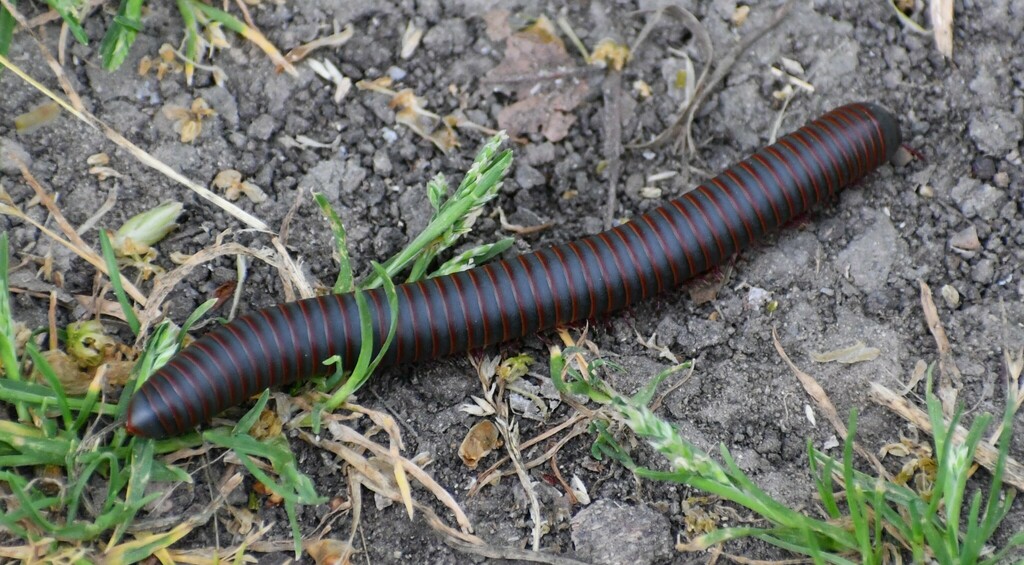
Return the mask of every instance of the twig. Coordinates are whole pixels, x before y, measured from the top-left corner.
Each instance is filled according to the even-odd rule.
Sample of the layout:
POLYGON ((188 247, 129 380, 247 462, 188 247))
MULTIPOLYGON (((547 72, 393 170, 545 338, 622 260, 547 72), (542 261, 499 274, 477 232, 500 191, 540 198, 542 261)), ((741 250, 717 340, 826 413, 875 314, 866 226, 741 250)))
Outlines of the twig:
POLYGON ((941 401, 944 415, 948 418, 955 412, 957 399, 959 390, 962 386, 962 377, 953 357, 952 350, 932 297, 931 289, 923 280, 919 280, 921 302, 926 321, 935 341, 939 354, 939 380, 936 394, 941 401))
POLYGON ((517 475, 529 500, 531 517, 534 523, 532 534, 532 548, 534 552, 539 552, 542 520, 539 500, 533 486, 529 475, 522 461, 522 457, 517 438, 518 431, 510 428, 508 422, 502 417, 496 417, 495 422, 497 427, 505 441, 505 446, 517 475))
POLYGON ((161 306, 177 284, 183 280, 193 270, 200 265, 220 256, 236 254, 244 254, 260 260, 272 266, 279 267, 280 258, 268 249, 256 250, 234 242, 230 242, 203 249, 191 256, 182 264, 173 270, 162 275, 157 279, 150 294, 148 303, 139 317, 141 325, 139 336, 145 335, 147 328, 162 317, 161 306))
MULTIPOLYGON (((31 224, 51 239, 67 248, 89 263, 100 272, 108 275, 106 264, 102 257, 88 246, 71 225, 64 217, 47 191, 42 187, 23 163, 19 163, 24 178, 53 217, 68 239, 63 239, 60 235, 46 227, 15 207, 5 203, 0 203, 0 213, 12 215, 31 224)), ((126 292, 137 302, 143 306, 148 302, 144 294, 127 280, 122 280, 123 286, 126 292)))
POLYGON ((552 565, 588 565, 588 562, 580 561, 567 557, 510 547, 501 547, 486 545, 478 545, 468 544, 456 538, 445 537, 445 543, 456 550, 493 559, 499 559, 513 561, 523 561, 541 563, 552 565))
MULTIPOLYGON (((584 415, 577 413, 556 426, 521 444, 519 449, 526 449, 560 432, 565 429, 578 423, 582 420, 587 419, 589 425, 589 419, 584 415)), ((474 484, 467 493, 467 497, 471 497, 475 495, 483 485, 489 484, 493 480, 489 477, 509 461, 509 457, 504 457, 487 469, 478 475, 474 484)))
POLYGON ((549 461, 554 475, 565 491, 569 501, 570 506, 574 506, 578 504, 578 500, 574 492, 563 476, 557 463, 557 451, 551 454, 552 455, 549 461))
MULTIPOLYGON (((130 141, 106 123, 87 111, 58 64, 40 43, 40 47, 48 61, 52 61, 51 67, 65 91, 69 100, 65 100, 30 76, 4 56, 0 54, 0 63, 80 120, 102 132, 110 140, 134 156, 138 161, 188 188, 201 197, 209 201, 240 221, 253 228, 262 231, 269 231, 268 225, 217 194, 187 178, 130 141)), ((8 0, 0 0, 6 6, 8 0)))
MULTIPOLYGON (((789 0, 778 9, 768 24, 744 37, 721 61, 716 64, 714 72, 707 78, 706 73, 711 63, 710 57, 698 83, 694 97, 673 123, 653 140, 635 147, 639 149, 659 147, 669 140, 679 137, 681 133, 686 134, 677 141, 677 149, 684 151, 688 150, 692 151, 694 147, 691 131, 694 116, 706 97, 725 77, 739 58, 755 43, 781 23, 795 4, 795 0, 789 0)), ((680 8, 673 6, 677 11, 674 15, 684 12, 692 18, 694 17, 680 8)), ((684 23, 692 32, 694 30, 685 19, 684 23)))
MULTIPOLYGON (((797 378, 809 396, 813 399, 832 425, 840 437, 845 441, 848 435, 848 431, 845 425, 839 417, 836 409, 826 393, 814 378, 801 370, 792 362, 780 343, 774 327, 772 333, 774 346, 781 357, 797 378)), ((891 475, 874 455, 862 447, 858 442, 854 441, 853 446, 854 450, 874 466, 879 476, 887 480, 892 480, 891 475)))
POLYGON ((621 155, 623 150, 622 137, 622 114, 621 110, 622 90, 622 71, 610 68, 603 84, 603 93, 602 132, 604 140, 603 147, 604 157, 607 163, 607 192, 604 219, 604 230, 612 229, 616 208, 617 187, 621 173, 621 155))

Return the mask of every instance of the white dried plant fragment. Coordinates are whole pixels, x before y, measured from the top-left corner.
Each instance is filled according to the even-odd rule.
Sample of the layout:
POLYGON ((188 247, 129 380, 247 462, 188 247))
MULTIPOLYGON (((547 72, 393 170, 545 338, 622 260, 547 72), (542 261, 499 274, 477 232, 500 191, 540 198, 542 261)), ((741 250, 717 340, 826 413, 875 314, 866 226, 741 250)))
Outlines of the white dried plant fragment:
POLYGON ((416 27, 411 20, 407 26, 403 34, 400 53, 400 57, 404 60, 409 59, 413 54, 417 48, 424 34, 424 30, 416 27))
POLYGON ((570 487, 574 495, 579 503, 585 506, 590 504, 591 499, 584 483, 578 476, 574 474, 569 482, 570 487))
POLYGON ((350 78, 344 76, 341 72, 331 61, 326 59, 322 60, 310 59, 307 63, 314 72, 323 79, 332 83, 335 87, 335 91, 332 98, 337 105, 347 96, 353 84, 350 78))

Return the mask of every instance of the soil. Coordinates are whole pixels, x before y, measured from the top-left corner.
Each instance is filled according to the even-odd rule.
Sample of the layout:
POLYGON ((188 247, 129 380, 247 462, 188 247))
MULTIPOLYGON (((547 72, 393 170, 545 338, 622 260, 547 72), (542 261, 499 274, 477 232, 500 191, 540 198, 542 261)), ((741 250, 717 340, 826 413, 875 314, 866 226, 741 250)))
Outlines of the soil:
MULTIPOLYGON (((952 62, 938 53, 931 37, 902 27, 888 2, 820 0, 798 3, 784 22, 743 55, 695 116, 692 166, 715 173, 767 143, 782 106, 772 95, 785 85, 770 69, 796 60, 815 92, 797 94, 783 114, 783 134, 838 104, 861 100, 880 102, 900 116, 905 144, 923 157, 902 166, 886 165, 827 207, 737 258, 715 300, 699 305, 680 289, 592 326, 589 336, 624 371, 607 377, 623 393, 635 391, 671 363, 636 340, 653 334, 678 357, 696 359, 694 377, 666 399, 659 413, 705 450, 724 444, 757 484, 790 506, 815 508, 805 447, 834 445, 834 432, 772 346, 773 328, 794 362, 817 379, 843 416, 859 411, 859 440, 872 452, 913 432, 905 423, 867 398, 871 381, 902 391, 918 359, 933 363, 939 355, 922 313, 919 280, 930 284, 964 381, 959 397, 972 415, 1002 411, 1002 353, 1024 345, 1024 54, 1024 0, 957 1, 952 62), (814 363, 810 356, 859 342, 881 350, 876 360, 854 364, 814 363), (768 291, 777 308, 752 306, 753 290, 768 291), (959 291, 959 304, 946 303, 938 291, 947 284, 959 291)), ((107 10, 86 20, 90 46, 69 43, 65 70, 88 108, 134 142, 193 180, 208 185, 219 171, 232 167, 267 191, 267 202, 238 204, 277 230, 297 198, 301 199, 287 244, 312 279, 329 288, 336 273, 330 229, 307 192, 322 191, 345 222, 351 256, 358 273, 399 250, 424 226, 430 210, 424 186, 439 171, 456 180, 486 136, 460 129, 461 148, 446 155, 397 122, 386 96, 353 88, 340 104, 333 103, 334 88, 302 63, 297 77, 277 73, 261 51, 236 39, 214 59, 228 76, 219 86, 203 71, 189 87, 179 74, 162 79, 137 74, 140 58, 180 39, 180 24, 170 3, 152 3, 135 46, 121 70, 110 74, 99 68, 97 49, 112 16, 107 10), (182 143, 162 110, 169 105, 186 106, 201 95, 215 111, 194 143, 182 143), (326 144, 322 149, 283 144, 301 135, 326 144)), ((526 0, 331 2, 325 0, 253 7, 254 21, 275 45, 288 49, 351 22, 356 33, 346 45, 313 54, 355 81, 395 75, 441 116, 461 108, 471 120, 495 128, 500 111, 515 100, 513 90, 481 79, 502 60, 506 41, 489 36, 486 14, 497 7, 509 11, 512 30, 540 15, 563 16, 591 49, 604 36, 630 43, 644 24, 645 0, 561 3, 526 0), (410 21, 427 32, 411 59, 399 58, 402 33, 410 21)), ((35 175, 56 193, 71 224, 83 224, 116 186, 118 203, 99 223, 108 228, 167 199, 185 202, 179 229, 158 246, 165 267, 171 252, 194 253, 222 233, 253 247, 269 246, 269 235, 252 231, 181 186, 144 166, 67 113, 32 133, 15 133, 12 118, 45 100, 36 90, 6 71, 0 81, 0 136, 8 148, 23 148, 35 175), (106 151, 122 178, 101 181, 88 173, 87 156, 106 151)), ((568 508, 560 488, 547 485, 548 465, 531 472, 551 527, 541 542, 547 552, 594 562, 680 563, 705 557, 675 551, 676 536, 687 538, 684 510, 695 493, 685 487, 635 479, 624 467, 590 457, 590 434, 572 440, 557 455, 562 476, 580 478, 594 502, 568 508)), ((408 455, 430 453, 432 475, 463 504, 479 535, 495 546, 527 547, 532 525, 523 489, 514 476, 469 498, 465 492, 476 475, 457 456, 458 445, 477 419, 459 410, 481 387, 467 359, 457 358, 384 371, 360 395, 360 403, 393 414, 401 423, 408 455)), ((491 211, 500 205, 513 224, 554 224, 536 235, 517 236, 512 255, 602 230, 608 178, 604 167, 604 72, 585 74, 590 88, 574 109, 566 138, 554 142, 530 132, 501 191, 466 243, 484 243, 506 235, 491 211)), ((672 122, 679 93, 673 81, 683 51, 700 70, 707 62, 685 28, 670 20, 655 30, 622 71, 623 141, 649 140, 672 122), (648 98, 633 86, 641 79, 652 88, 648 98)), ((379 509, 366 496, 361 533, 368 562, 458 563, 482 560, 450 548, 421 520, 410 521, 399 504, 379 509)), ((670 147, 624 151, 615 219, 629 219, 685 192, 701 180, 670 147), (677 175, 652 183, 647 178, 669 170, 677 175), (649 198, 648 185, 661 189, 662 198, 649 198)), ((68 293, 89 295, 94 286, 93 270, 29 226, 4 216, 15 257, 51 251, 68 293)), ((755 5, 741 27, 732 24, 736 1, 682 2, 706 27, 719 57, 770 19, 774 6, 755 5)), ((234 257, 223 257, 192 273, 170 298, 168 314, 179 323, 218 287, 236 279, 234 257)), ((302 468, 326 497, 344 496, 346 486, 333 459, 295 439, 302 468)), ((251 263, 240 314, 285 300, 276 269, 251 263)), ((38 79, 57 88, 36 47, 19 33, 10 57, 38 79)), ((214 523, 183 540, 183 547, 227 546, 239 542, 214 523)), ((45 326, 47 302, 18 295, 14 314, 31 327, 45 326)), ((536 373, 545 374, 547 334, 501 348, 537 358, 536 373)), ((274 525, 267 539, 289 540, 283 508, 265 505, 257 517, 274 525)), ((727 551, 758 560, 787 556, 758 542, 729 544, 727 551)), ((32 197, 18 174, 5 165, 2 186, 22 206, 32 197)), ((570 414, 564 405, 545 422, 520 419, 522 438, 532 437, 570 414)), ((994 541, 1001 545, 1024 524, 1024 510, 1017 502, 994 541)), ((311 536, 326 508, 300 508, 301 532, 311 536)), ((658 454, 639 444, 632 451, 639 464, 665 468, 658 454)), ((207 501, 208 488, 199 477, 190 497, 207 501)), ((267 553, 261 562, 286 562, 288 553, 267 553)), ((523 454, 529 460, 547 449, 543 443, 523 454)), ((1024 443, 1016 437, 1012 454, 1024 457, 1024 443)), ((41 29, 56 47, 56 27, 41 29)), ((909 394, 920 405, 923 383, 909 394)), ((83 236, 98 248, 95 228, 83 236)), ((333 530, 347 533, 347 516, 333 530)))

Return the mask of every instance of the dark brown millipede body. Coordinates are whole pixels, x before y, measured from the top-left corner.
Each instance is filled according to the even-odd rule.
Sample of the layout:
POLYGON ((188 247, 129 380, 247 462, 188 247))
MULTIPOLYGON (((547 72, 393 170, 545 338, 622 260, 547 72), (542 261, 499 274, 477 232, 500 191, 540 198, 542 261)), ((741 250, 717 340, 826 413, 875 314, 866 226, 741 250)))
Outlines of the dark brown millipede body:
MULTIPOLYGON (((618 227, 586 238, 451 275, 398 286, 398 328, 382 365, 432 359, 505 341, 564 324, 606 314, 671 288, 715 266, 887 162, 902 141, 898 121, 878 105, 865 103, 841 106, 788 135, 678 199, 618 227)), ((128 406, 127 430, 135 436, 162 438, 183 433, 267 388, 282 385, 325 372, 323 361, 338 353, 348 367, 354 365, 361 343, 358 308, 353 294, 341 294, 297 301, 258 311, 215 329, 181 352, 143 384, 128 406)), ((373 314, 374 346, 378 350, 391 323, 384 291, 378 288, 367 293, 373 314)))

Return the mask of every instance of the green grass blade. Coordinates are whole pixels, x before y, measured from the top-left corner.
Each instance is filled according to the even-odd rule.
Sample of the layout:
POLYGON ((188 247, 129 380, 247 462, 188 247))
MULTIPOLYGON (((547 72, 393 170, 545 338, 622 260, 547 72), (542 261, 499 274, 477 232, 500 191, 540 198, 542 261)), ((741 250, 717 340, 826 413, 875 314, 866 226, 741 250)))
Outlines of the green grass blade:
POLYGON ((186 82, 191 85, 194 72, 195 64, 198 60, 198 41, 199 33, 197 20, 195 9, 203 4, 188 0, 177 0, 178 9, 182 19, 185 36, 184 43, 184 54, 186 58, 184 62, 184 73, 186 78, 186 82))
POLYGON ((123 287, 122 281, 114 251, 110 242, 109 236, 105 230, 100 230, 99 233, 103 257, 108 271, 108 275, 116 297, 121 307, 127 323, 133 334, 138 336, 140 328, 140 323, 134 311, 131 303, 123 287))
POLYGON ((70 431, 76 434, 80 432, 87 422, 92 414, 94 407, 96 407, 99 400, 102 389, 99 382, 94 380, 90 385, 80 407, 78 409, 78 413, 70 431))
POLYGON ((78 42, 84 45, 88 45, 88 37, 81 25, 75 12, 78 6, 78 2, 70 2, 66 0, 46 0, 46 2, 55 12, 59 14, 68 27, 72 34, 78 42))
POLYGON ((224 27, 233 31, 247 38, 250 30, 250 29, 245 23, 228 13, 196 0, 179 0, 179 5, 186 2, 193 9, 200 12, 206 17, 214 21, 221 23, 224 27))
MULTIPOLYGON (((512 155, 509 149, 498 154, 498 149, 505 139, 505 135, 498 135, 489 140, 477 155, 473 165, 465 176, 459 190, 441 206, 435 217, 428 225, 407 247, 384 263, 387 275, 393 278, 413 261, 417 261, 423 253, 436 253, 452 243, 463 233, 472 213, 478 213, 481 206, 495 195, 512 161, 512 155)), ((384 280, 375 272, 368 276, 359 287, 366 289, 374 288, 382 284, 384 280)), ((429 263, 433 256, 424 261, 429 263)))
MULTIPOLYGON (((9 49, 13 36, 13 32, 16 25, 16 21, 10 12, 0 4, 0 54, 5 56, 9 53, 9 49)), ((9 0, 12 5, 17 5, 17 0, 9 0)), ((4 69, 0 66, 0 73, 4 69)))
POLYGON ((147 341, 139 360, 133 369, 136 378, 134 388, 126 387, 126 391, 134 392, 158 369, 164 365, 178 350, 183 334, 175 329, 169 322, 162 322, 155 330, 147 341))
MULTIPOLYGON (((111 467, 116 466, 117 462, 116 458, 111 452, 100 452, 97 456, 86 462, 84 466, 77 470, 73 479, 69 490, 70 494, 68 498, 67 521, 72 522, 77 518, 78 508, 82 500, 82 494, 96 470, 102 463, 106 463, 111 467)), ((108 491, 108 499, 111 498, 108 491)))
POLYGON ((1010 538, 1004 547, 985 560, 980 562, 983 565, 994 565, 1007 562, 1003 560, 1007 554, 1012 550, 1018 547, 1024 546, 1024 532, 1019 532, 1010 538))
POLYGON ((336 294, 354 291, 354 279, 347 247, 347 234, 343 223, 322 193, 313 193, 314 200, 328 221, 334 240, 336 252, 338 256, 339 270, 337 278, 332 290, 336 294))
POLYGON ((103 68, 109 71, 114 71, 122 65, 134 42, 138 33, 142 29, 141 16, 142 6, 145 0, 122 0, 119 9, 105 35, 100 47, 103 68))
MULTIPOLYGON (((16 335, 15 324, 11 310, 10 303, 9 270, 9 250, 8 233, 5 231, 0 234, 0 360, 6 377, 12 381, 22 381, 19 361, 16 351, 16 335)), ((16 399, 11 401, 15 406, 19 421, 30 421, 30 416, 24 403, 16 399)))
POLYGON ((218 300, 216 299, 210 299, 202 304, 191 313, 186 319, 179 331, 178 338, 178 346, 181 347, 187 334, 191 329, 191 327, 217 304, 218 300))
POLYGON ((635 394, 631 397, 630 402, 636 406, 648 406, 651 402, 658 387, 666 378, 692 366, 692 362, 685 362, 670 367, 660 372, 635 394))
POLYGON ((154 457, 154 445, 152 441, 141 440, 134 443, 133 455, 128 468, 128 480, 124 503, 125 511, 124 519, 118 523, 111 538, 110 545, 116 545, 124 534, 127 526, 131 523, 135 515, 145 502, 145 490, 150 480, 154 457))
MULTIPOLYGON (((57 401, 56 392, 49 387, 35 383, 23 381, 15 381, 11 379, 0 378, 0 401, 11 403, 21 403, 36 406, 41 406, 45 404, 54 405, 57 401)), ((113 405, 106 403, 94 403, 92 409, 96 414, 100 414, 113 416, 117 414, 117 408, 113 405)), ((74 410, 81 410, 89 404, 87 400, 70 397, 66 399, 69 407, 74 410)))
POLYGON ((481 245, 466 251, 452 258, 430 274, 428 278, 453 274, 467 270, 483 264, 507 250, 514 242, 514 238, 504 238, 494 243, 481 245))
POLYGON ((863 557, 871 554, 870 533, 864 495, 856 480, 853 466, 854 460, 853 443, 856 431, 857 419, 856 411, 852 410, 850 415, 848 425, 848 433, 844 443, 843 460, 843 475, 846 486, 847 505, 850 516, 850 521, 854 528, 854 535, 857 541, 857 549, 863 557))
POLYGON ((249 433, 249 431, 259 418, 269 399, 270 390, 266 389, 262 393, 256 403, 237 423, 232 430, 233 435, 249 433))
POLYGON ((334 410, 339 406, 352 394, 361 388, 367 381, 389 350, 398 326, 398 301, 396 289, 391 279, 380 264, 373 262, 372 267, 384 283, 384 291, 388 304, 388 332, 382 341, 380 348, 376 356, 370 361, 374 348, 372 314, 367 301, 366 292, 359 289, 355 290, 355 299, 357 303, 360 319, 361 342, 360 351, 355 367, 347 380, 338 391, 334 393, 324 406, 329 410, 334 410))
POLYGON ((824 466, 819 460, 818 453, 813 447, 811 440, 808 438, 808 457, 811 474, 817 488, 819 496, 829 518, 834 520, 839 518, 841 514, 839 507, 834 494, 832 473, 834 469, 834 462, 831 458, 823 457, 824 461, 824 466))

